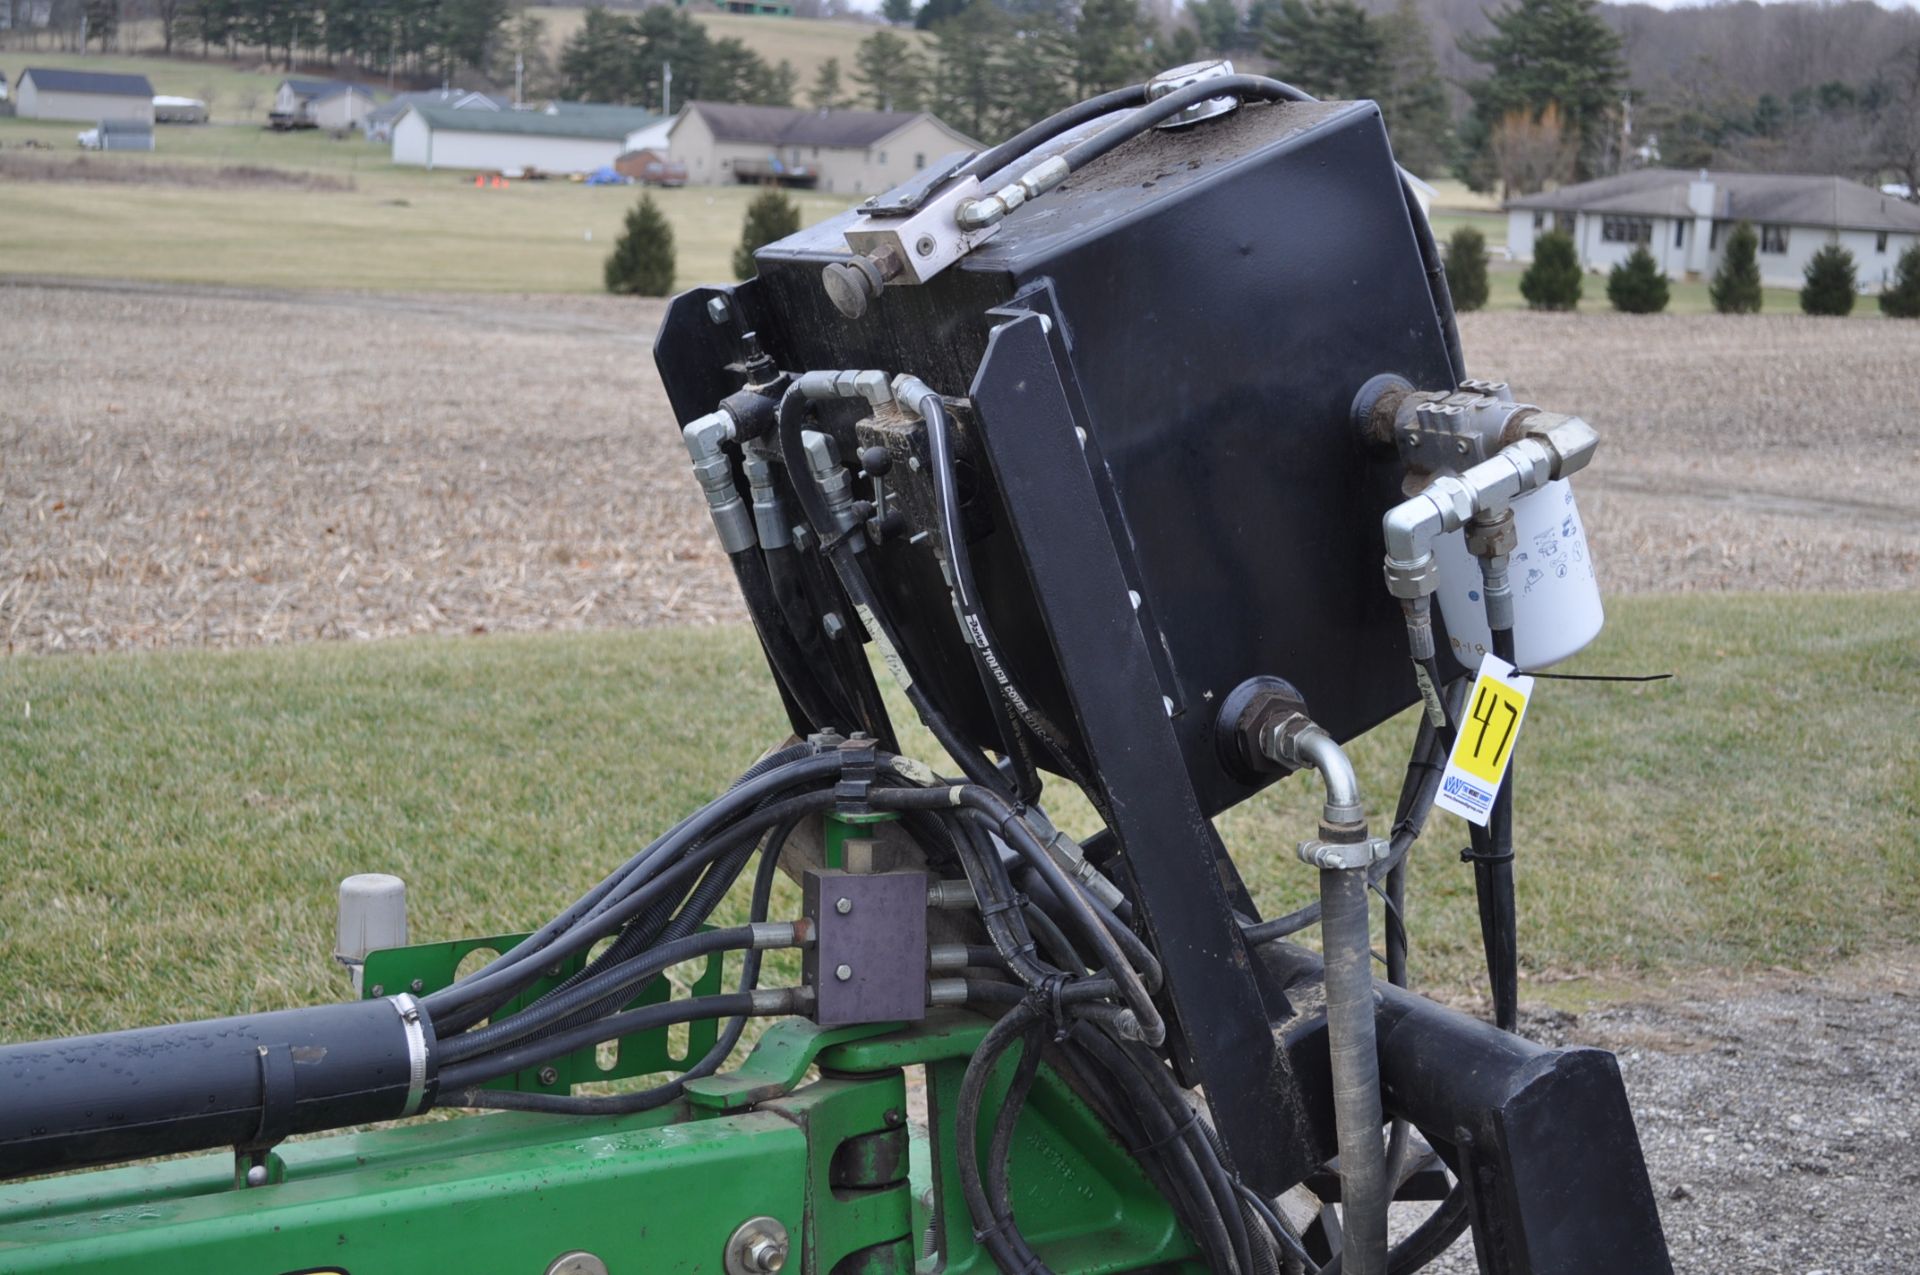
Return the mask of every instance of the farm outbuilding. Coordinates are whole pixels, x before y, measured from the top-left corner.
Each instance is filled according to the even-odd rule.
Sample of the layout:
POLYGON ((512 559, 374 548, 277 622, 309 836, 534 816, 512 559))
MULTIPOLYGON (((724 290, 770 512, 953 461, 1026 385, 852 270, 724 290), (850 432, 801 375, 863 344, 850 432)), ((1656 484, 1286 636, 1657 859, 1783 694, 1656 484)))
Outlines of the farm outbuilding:
POLYGON ((509 99, 476 91, 448 88, 398 94, 368 113, 360 123, 368 141, 390 142, 394 126, 409 107, 416 105, 436 106, 456 110, 472 110, 496 112, 515 109, 509 99))
POLYGON ((929 113, 814 110, 695 101, 687 105, 673 122, 668 139, 672 159, 685 165, 692 183, 715 184, 771 182, 837 193, 871 193, 891 189, 939 158, 955 151, 978 149, 979 144, 929 113))
POLYGON ((1800 287, 1808 260, 1824 245, 1837 244, 1853 253, 1860 285, 1874 289, 1887 285, 1902 252, 1920 241, 1920 206, 1856 182, 1830 176, 1645 169, 1508 201, 1508 247, 1515 260, 1531 261, 1536 236, 1556 229, 1571 234, 1582 267, 1606 271, 1644 244, 1670 278, 1710 275, 1718 269, 1728 233, 1741 220, 1752 224, 1759 239, 1758 263, 1766 286, 1800 287))
POLYGON ((15 86, 16 114, 22 118, 82 121, 120 120, 141 122, 151 126, 154 120, 154 91, 146 76, 35 68, 22 71, 15 86))
POLYGON ((276 128, 316 128, 338 131, 357 126, 378 105, 373 91, 364 86, 344 81, 322 81, 288 78, 278 86, 269 119, 276 128))
POLYGON ((392 126, 393 163, 434 168, 509 172, 532 170, 556 173, 588 172, 613 165, 622 153, 643 148, 662 120, 643 109, 607 106, 554 110, 489 112, 415 103, 392 126))

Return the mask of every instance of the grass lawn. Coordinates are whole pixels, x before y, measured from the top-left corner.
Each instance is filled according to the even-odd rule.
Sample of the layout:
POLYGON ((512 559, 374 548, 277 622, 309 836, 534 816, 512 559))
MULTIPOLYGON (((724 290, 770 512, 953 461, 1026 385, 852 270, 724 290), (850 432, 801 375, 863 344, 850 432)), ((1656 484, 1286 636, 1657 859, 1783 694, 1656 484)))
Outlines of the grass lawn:
MULTIPOLYGON (((591 188, 565 181, 519 182, 504 190, 473 188, 470 174, 395 167, 384 149, 356 139, 337 142, 317 133, 275 134, 242 125, 161 129, 156 154, 95 156, 98 164, 259 165, 326 173, 352 181, 350 190, 308 190, 268 185, 212 187, 92 182, 14 181, 0 184, 0 269, 21 273, 260 286, 500 292, 594 292, 602 289, 601 266, 638 191, 631 187, 591 188)), ((676 230, 679 287, 732 279, 730 260, 753 189, 735 186, 653 191, 676 230)), ((10 150, 32 135, 71 152, 74 127, 0 120, 0 145, 10 150)), ((848 200, 800 192, 803 222, 816 222, 845 209, 848 200)))
MULTIPOLYGON (((15 1039, 297 1004, 339 996, 342 976, 329 958, 335 882, 350 871, 390 870, 409 880, 416 940, 532 926, 722 785, 785 729, 745 631, 703 629, 99 657, 18 657, 0 665, 0 853, 9 867, 0 888, 0 1038, 15 1039)), ((1691 968, 1827 963, 1909 930, 1920 911, 1920 701, 1920 594, 1621 599, 1585 670, 1675 670, 1676 680, 1647 686, 1544 682, 1529 720, 1520 768, 1519 888, 1529 995, 1562 994, 1561 976, 1656 978, 1691 968)), ((1418 856, 1411 895, 1417 980, 1450 991, 1478 987, 1471 878, 1456 856, 1463 828, 1442 814, 1418 856)), ((1225 816, 1222 829, 1264 904, 1275 909, 1307 897, 1313 877, 1290 853, 1316 812, 1312 784, 1298 778, 1225 816)), ((1403 718, 1362 741, 1356 750, 1373 807, 1387 807, 1411 724, 1403 718)))

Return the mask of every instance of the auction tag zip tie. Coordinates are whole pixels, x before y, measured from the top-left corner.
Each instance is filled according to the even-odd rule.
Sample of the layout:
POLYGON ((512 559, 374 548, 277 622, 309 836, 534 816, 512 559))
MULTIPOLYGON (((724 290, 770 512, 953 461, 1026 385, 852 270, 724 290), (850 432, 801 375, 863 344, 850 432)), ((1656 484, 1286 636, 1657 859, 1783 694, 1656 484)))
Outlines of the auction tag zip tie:
POLYGON ((1487 826, 1494 800, 1509 764, 1534 684, 1534 677, 1518 674, 1512 666, 1492 654, 1485 655, 1469 696, 1467 712, 1459 727, 1435 803, 1480 827, 1487 826))

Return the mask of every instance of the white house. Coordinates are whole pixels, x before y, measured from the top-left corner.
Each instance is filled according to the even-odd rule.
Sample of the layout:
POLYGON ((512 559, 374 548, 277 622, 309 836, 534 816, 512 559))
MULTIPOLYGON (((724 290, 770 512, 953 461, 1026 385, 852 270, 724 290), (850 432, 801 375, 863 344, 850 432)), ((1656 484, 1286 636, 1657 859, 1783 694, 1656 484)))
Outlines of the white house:
POLYGON ((692 183, 717 184, 770 182, 848 194, 883 192, 905 181, 932 162, 955 151, 979 149, 979 144, 928 113, 814 110, 693 101, 673 121, 668 137, 670 159, 685 165, 692 183))
POLYGON ((638 108, 602 106, 589 110, 491 112, 413 103, 392 126, 393 163, 438 168, 512 172, 533 169, 556 173, 588 172, 612 164, 625 151, 644 148, 663 120, 638 108))
POLYGON ((356 126, 376 108, 376 99, 371 89, 344 81, 321 81, 290 78, 281 82, 276 92, 270 115, 270 121, 280 128, 314 128, 341 130, 356 126))
POLYGON ((1920 239, 1920 206, 1842 178, 1821 176, 1645 169, 1508 201, 1508 249, 1514 260, 1531 261, 1536 236, 1555 229, 1571 233, 1583 268, 1607 271, 1643 243, 1670 277, 1709 276, 1718 269, 1728 232, 1740 221, 1751 222, 1759 239, 1759 263, 1764 284, 1779 287, 1801 287, 1807 262, 1819 248, 1834 242, 1852 252, 1861 286, 1875 290, 1890 281, 1901 253, 1920 239))
POLYGON ((20 73, 15 88, 16 114, 22 118, 86 121, 116 120, 143 123, 150 127, 154 121, 153 89, 146 76, 35 68, 28 68, 20 73))

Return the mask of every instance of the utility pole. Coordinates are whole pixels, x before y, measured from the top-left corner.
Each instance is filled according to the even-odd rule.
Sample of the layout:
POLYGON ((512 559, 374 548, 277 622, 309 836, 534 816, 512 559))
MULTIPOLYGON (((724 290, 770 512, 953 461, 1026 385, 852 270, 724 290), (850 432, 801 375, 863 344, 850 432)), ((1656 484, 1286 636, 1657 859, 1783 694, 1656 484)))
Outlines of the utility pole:
POLYGON ((670 62, 663 62, 663 100, 662 115, 672 115, 671 100, 672 72, 670 62))
POLYGON ((515 66, 514 106, 519 109, 524 103, 524 54, 516 51, 515 66))

